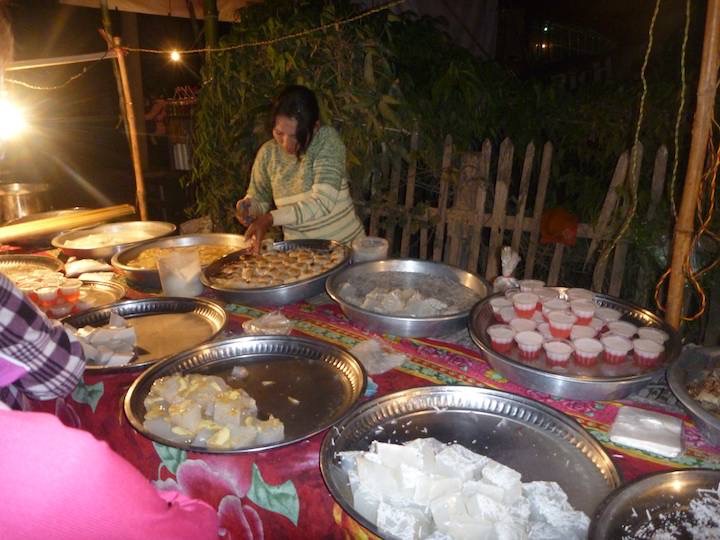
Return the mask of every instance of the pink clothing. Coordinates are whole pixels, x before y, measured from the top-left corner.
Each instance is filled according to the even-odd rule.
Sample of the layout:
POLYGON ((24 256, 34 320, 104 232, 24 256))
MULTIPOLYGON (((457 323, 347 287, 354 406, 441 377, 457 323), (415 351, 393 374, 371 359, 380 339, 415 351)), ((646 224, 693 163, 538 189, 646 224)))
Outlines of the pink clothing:
POLYGON ((89 433, 65 426, 51 414, 0 410, 0 536, 4 539, 43 540, 54 539, 183 540, 218 539, 218 518, 215 510, 205 503, 171 491, 159 492, 129 463, 89 433))

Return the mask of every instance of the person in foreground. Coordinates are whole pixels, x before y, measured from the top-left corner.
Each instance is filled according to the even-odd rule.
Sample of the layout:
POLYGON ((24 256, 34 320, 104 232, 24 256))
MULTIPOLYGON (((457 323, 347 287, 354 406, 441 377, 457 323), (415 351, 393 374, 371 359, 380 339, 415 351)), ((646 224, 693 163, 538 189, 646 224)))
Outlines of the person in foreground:
POLYGON ((350 193, 346 168, 346 149, 335 128, 320 125, 318 103, 315 94, 307 87, 294 85, 285 88, 275 101, 271 117, 273 138, 260 147, 253 165, 249 186, 245 197, 236 203, 236 215, 240 222, 248 227, 244 236, 252 241, 257 252, 270 226, 282 226, 285 240, 306 239, 326 239, 348 244, 358 236, 364 236, 363 226, 356 214, 350 193), (273 203, 277 209, 270 210, 273 203))
POLYGON ((102 538, 123 540, 142 539, 214 539, 218 537, 218 519, 216 511, 205 502, 193 500, 173 491, 159 492, 129 463, 89 433, 63 425, 57 417, 46 413, 12 410, 22 405, 24 396, 37 399, 50 399, 69 395, 81 379, 85 363, 81 345, 58 322, 47 319, 30 300, 0 272, 0 450, 3 456, 0 471, 0 499, 4 508, 0 512, 0 537, 7 540, 61 539, 86 540, 102 538))

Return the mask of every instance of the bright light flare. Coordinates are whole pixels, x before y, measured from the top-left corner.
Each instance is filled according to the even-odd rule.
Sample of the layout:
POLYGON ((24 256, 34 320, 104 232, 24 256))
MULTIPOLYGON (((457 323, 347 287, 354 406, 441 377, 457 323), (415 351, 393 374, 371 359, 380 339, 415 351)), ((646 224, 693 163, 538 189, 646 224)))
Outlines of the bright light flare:
POLYGON ((172 50, 170 53, 170 59, 174 62, 180 62, 181 58, 181 56, 180 52, 176 50, 172 50))
POLYGON ((17 137, 23 133, 27 127, 27 123, 21 108, 7 99, 0 97, 0 140, 9 140, 17 137))

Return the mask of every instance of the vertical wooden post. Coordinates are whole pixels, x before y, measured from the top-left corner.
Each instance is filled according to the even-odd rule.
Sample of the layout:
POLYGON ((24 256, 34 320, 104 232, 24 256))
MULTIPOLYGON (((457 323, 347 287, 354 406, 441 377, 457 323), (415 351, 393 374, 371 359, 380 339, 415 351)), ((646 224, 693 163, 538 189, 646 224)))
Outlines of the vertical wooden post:
POLYGON ((136 192, 137 202, 140 212, 140 216, 143 221, 148 219, 144 181, 142 169, 135 117, 125 61, 124 52, 121 47, 121 41, 119 37, 113 37, 112 42, 117 55, 117 59, 121 80, 130 141, 132 159, 136 182, 136 192))
POLYGON ((694 228, 695 211, 700 187, 707 144, 713 120, 718 68, 720 61, 720 0, 708 0, 700 76, 697 91, 697 101, 693 123, 691 144, 683 192, 674 233, 666 317, 666 321, 675 328, 679 328, 682 315, 685 281, 685 262, 690 251, 694 228))
MULTIPOLYGON (((204 20, 205 42, 207 48, 216 48, 218 45, 217 26, 218 22, 218 15, 217 0, 204 0, 204 20)), ((212 53, 208 52, 206 54, 206 60, 210 59, 212 53)))

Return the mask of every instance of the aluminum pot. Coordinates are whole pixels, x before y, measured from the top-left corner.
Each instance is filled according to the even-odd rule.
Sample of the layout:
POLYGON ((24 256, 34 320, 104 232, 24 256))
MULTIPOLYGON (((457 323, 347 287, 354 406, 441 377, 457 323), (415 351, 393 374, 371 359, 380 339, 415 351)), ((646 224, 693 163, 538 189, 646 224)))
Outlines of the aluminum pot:
POLYGON ((0 222, 4 223, 16 219, 32 214, 42 212, 48 209, 46 194, 50 188, 49 184, 39 183, 4 183, 0 185, 0 222))

